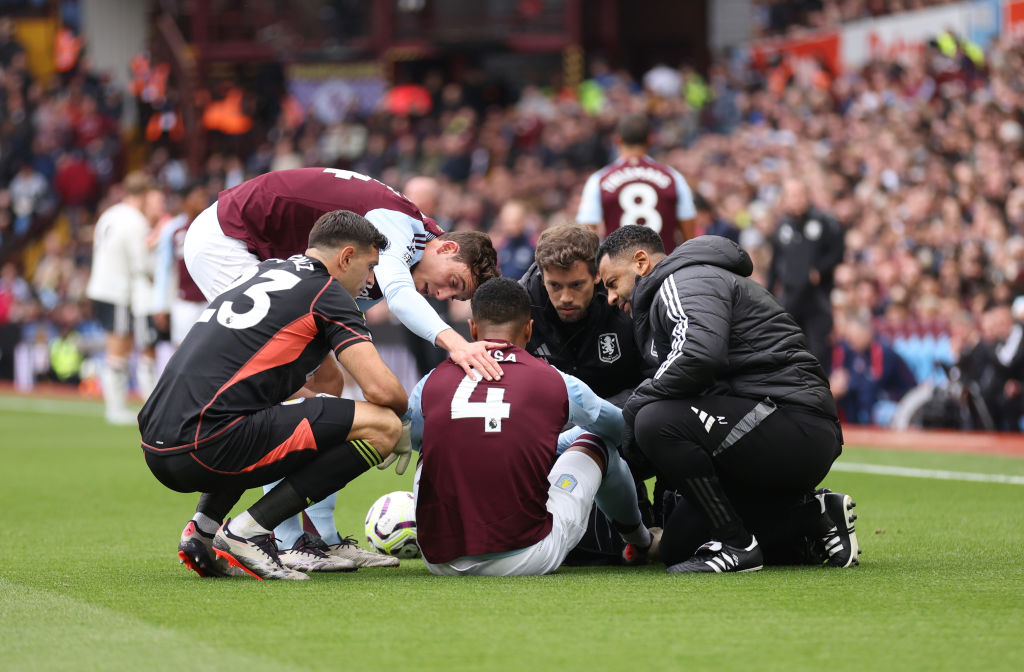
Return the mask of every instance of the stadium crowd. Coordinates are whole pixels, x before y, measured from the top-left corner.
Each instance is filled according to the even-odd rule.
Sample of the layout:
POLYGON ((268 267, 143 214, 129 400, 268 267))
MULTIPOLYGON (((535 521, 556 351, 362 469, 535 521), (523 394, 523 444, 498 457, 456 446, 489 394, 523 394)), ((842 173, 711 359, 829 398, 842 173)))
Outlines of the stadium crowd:
POLYGON ((944 4, 951 4, 955 0, 756 0, 757 11, 754 16, 756 35, 764 37, 810 29, 832 28, 842 23, 931 7, 944 4))
MULTIPOLYGON (((939 390, 963 390, 987 402, 990 420, 975 414, 954 425, 1020 431, 1020 312, 1010 307, 1024 291, 1024 46, 1006 41, 994 44, 981 61, 930 49, 909 63, 877 62, 838 76, 808 62, 761 72, 739 55, 713 62, 705 79, 689 67, 658 67, 639 79, 593 60, 589 79, 577 88, 526 85, 506 104, 495 104, 494 89, 478 81, 446 82, 436 73, 423 82, 432 99, 425 114, 395 115, 386 110, 325 125, 311 111, 297 118, 287 105, 273 123, 262 124, 207 157, 202 175, 187 174, 181 143, 162 135, 143 167, 170 193, 165 214, 152 216, 154 231, 182 209, 181 192, 200 182, 209 196, 265 171, 303 166, 334 166, 368 174, 401 188, 415 175, 435 176, 441 186, 432 215, 446 230, 481 230, 491 234, 506 276, 519 277, 530 264, 536 237, 549 226, 574 220, 586 176, 614 157, 614 125, 625 113, 644 112, 653 120, 651 155, 681 171, 698 202, 698 229, 736 238, 754 259, 755 279, 766 282, 784 180, 795 177, 807 185, 813 206, 836 217, 845 230, 845 255, 834 271, 833 388, 848 421, 887 423, 897 402, 915 383, 933 382, 939 390)), ((123 94, 90 70, 86 59, 46 87, 28 76, 23 52, 4 28, 0 32, 0 147, 0 237, 4 267, 0 279, 0 325, 17 324, 23 339, 52 344, 74 332, 91 348, 87 305, 82 296, 91 254, 91 227, 99 210, 121 198, 116 184, 126 163, 127 144, 118 124, 123 94), (23 267, 25 242, 46 240, 29 271, 23 267)), ((822 11, 849 17, 916 7, 920 2, 822 2, 822 11)), ((52 376, 74 380, 81 357, 59 362, 51 347, 52 376)))

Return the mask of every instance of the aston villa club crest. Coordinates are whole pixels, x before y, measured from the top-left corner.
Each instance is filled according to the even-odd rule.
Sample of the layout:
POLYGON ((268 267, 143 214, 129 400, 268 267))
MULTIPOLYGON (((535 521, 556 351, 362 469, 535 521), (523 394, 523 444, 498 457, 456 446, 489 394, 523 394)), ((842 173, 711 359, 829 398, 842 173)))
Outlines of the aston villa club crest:
POLYGON ((611 363, 617 361, 621 356, 621 350, 617 334, 615 332, 602 334, 598 338, 598 353, 600 361, 607 363, 611 363))

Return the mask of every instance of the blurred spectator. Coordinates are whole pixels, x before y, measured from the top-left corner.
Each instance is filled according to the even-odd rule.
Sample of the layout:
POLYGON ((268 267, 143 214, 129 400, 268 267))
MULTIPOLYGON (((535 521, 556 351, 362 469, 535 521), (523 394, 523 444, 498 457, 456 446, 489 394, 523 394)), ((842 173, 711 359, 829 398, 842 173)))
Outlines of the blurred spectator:
POLYGON ((49 190, 49 186, 45 178, 28 163, 23 163, 10 183, 8 190, 10 195, 14 217, 14 231, 18 236, 26 233, 35 215, 43 209, 49 190))
POLYGON ((855 424, 867 425, 873 424, 886 425, 897 403, 916 384, 914 376, 905 362, 890 345, 875 335, 870 318, 862 315, 853 315, 843 320, 843 335, 834 348, 830 384, 843 420, 855 424))
POLYGON ((527 225, 530 214, 525 205, 517 200, 511 200, 503 206, 498 216, 492 235, 498 255, 498 263, 503 277, 521 278, 533 263, 536 234, 529 231, 527 225))
POLYGON ((15 263, 8 261, 0 269, 0 324, 19 321, 20 317, 19 306, 31 300, 32 296, 29 284, 19 274, 19 270, 15 263))
POLYGON ((697 196, 694 200, 697 215, 695 221, 695 230, 698 235, 719 235, 739 244, 740 231, 734 224, 718 216, 713 206, 701 196, 697 196))
POLYGON ((834 270, 843 259, 844 245, 842 228, 834 218, 811 206, 806 184, 795 178, 789 178, 782 184, 781 207, 784 214, 772 239, 772 259, 767 282, 782 304, 794 317, 806 336, 810 352, 815 355, 826 371, 831 369, 831 345, 829 341, 833 325, 831 298, 834 270))
POLYGON ((81 381, 81 371, 85 356, 82 338, 76 327, 82 322, 81 311, 76 303, 65 303, 51 313, 56 332, 49 344, 50 378, 58 383, 78 385, 81 381))
POLYGON ((981 317, 981 338, 974 347, 964 353, 959 363, 959 367, 965 379, 976 384, 995 429, 1001 431, 1021 431, 1021 418, 1024 407, 1022 400, 1022 380, 1024 376, 1024 327, 1013 318, 1010 304, 996 303, 986 308, 981 317))
POLYGON ((36 265, 32 280, 33 289, 44 309, 53 311, 58 305, 62 296, 66 294, 68 286, 74 278, 75 267, 72 259, 67 253, 65 242, 60 234, 52 230, 44 239, 43 255, 36 265))

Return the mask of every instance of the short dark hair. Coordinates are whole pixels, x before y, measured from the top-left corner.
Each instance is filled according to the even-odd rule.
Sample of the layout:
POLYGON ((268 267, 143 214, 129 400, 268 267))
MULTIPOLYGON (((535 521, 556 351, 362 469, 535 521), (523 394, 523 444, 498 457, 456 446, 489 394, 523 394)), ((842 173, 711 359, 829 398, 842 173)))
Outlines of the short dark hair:
POLYGON ((546 229, 538 239, 535 255, 535 260, 542 271, 552 268, 569 269, 577 261, 584 261, 591 275, 597 275, 596 256, 599 245, 599 238, 589 226, 578 224, 561 224, 546 229))
POLYGON ((479 287, 491 278, 501 277, 497 264, 497 253, 490 238, 487 234, 477 231, 456 231, 445 233, 437 238, 443 241, 450 240, 459 244, 459 251, 454 255, 455 260, 466 264, 470 271, 475 285, 479 287))
POLYGON ((617 133, 624 145, 643 146, 647 146, 651 130, 651 125, 647 116, 643 114, 632 114, 623 118, 619 123, 617 129, 617 133))
POLYGON ((509 324, 520 326, 531 318, 531 308, 529 294, 518 282, 510 278, 497 277, 487 280, 478 287, 471 300, 472 317, 476 322, 500 325, 509 324))
POLYGON ((601 245, 597 254, 597 264, 606 256, 618 257, 627 252, 631 253, 641 249, 651 254, 656 253, 665 254, 665 249, 659 233, 648 227, 640 225, 626 225, 612 232, 601 245))
POLYGON ((365 247, 373 246, 379 251, 385 251, 389 245, 389 240, 372 225, 366 218, 348 210, 335 210, 323 214, 314 224, 309 234, 308 245, 311 248, 337 249, 349 244, 365 247))

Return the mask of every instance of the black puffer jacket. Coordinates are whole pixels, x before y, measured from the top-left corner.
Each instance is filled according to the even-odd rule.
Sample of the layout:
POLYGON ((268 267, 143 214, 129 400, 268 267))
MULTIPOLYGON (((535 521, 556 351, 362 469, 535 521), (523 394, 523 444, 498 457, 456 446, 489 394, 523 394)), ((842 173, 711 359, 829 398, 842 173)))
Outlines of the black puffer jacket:
POLYGON ((768 397, 780 406, 792 405, 834 420, 838 417, 824 369, 808 351, 802 331, 766 289, 748 277, 754 268, 748 254, 733 242, 719 236, 701 236, 685 242, 655 266, 650 274, 638 280, 631 296, 637 342, 656 352, 660 365, 654 375, 640 384, 625 406, 624 414, 630 423, 642 406, 660 399, 679 399, 707 395, 734 396, 760 400, 768 397))
MULTIPOLYGON (((602 398, 612 398, 624 391, 630 391, 652 371, 654 362, 645 362, 634 341, 632 323, 628 315, 607 303, 607 293, 600 283, 596 286, 594 297, 583 320, 576 323, 563 323, 548 297, 539 268, 535 262, 519 281, 530 294, 532 317, 534 321, 533 334, 526 348, 529 353, 543 359, 562 371, 578 377, 602 398)), ((627 394, 618 397, 623 401, 627 394)))

